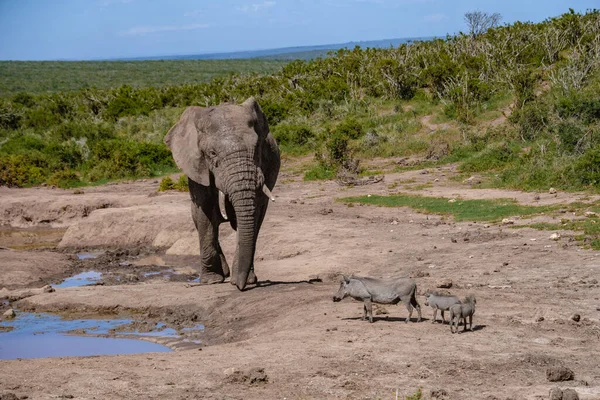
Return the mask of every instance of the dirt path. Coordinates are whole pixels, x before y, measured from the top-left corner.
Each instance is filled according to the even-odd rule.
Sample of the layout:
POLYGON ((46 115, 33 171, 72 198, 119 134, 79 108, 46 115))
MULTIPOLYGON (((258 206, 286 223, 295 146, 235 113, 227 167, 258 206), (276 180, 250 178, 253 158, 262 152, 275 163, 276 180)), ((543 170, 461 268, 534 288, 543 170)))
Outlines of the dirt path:
MULTIPOLYGON (((396 394, 409 395, 422 388, 423 398, 450 399, 546 399, 551 386, 574 387, 582 399, 600 399, 600 368, 597 361, 600 346, 599 253, 579 248, 565 235, 557 242, 550 240, 548 232, 527 229, 511 230, 495 224, 459 223, 437 216, 420 214, 407 208, 350 207, 334 199, 351 195, 396 193, 427 182, 428 187, 409 193, 464 198, 513 198, 525 204, 562 204, 582 199, 582 194, 541 194, 537 201, 533 194, 513 191, 475 189, 449 179, 456 173, 453 167, 388 175, 380 184, 346 189, 333 182, 305 183, 290 174, 274 190, 278 200, 270 206, 258 243, 256 272, 263 285, 242 294, 229 284, 195 287, 179 282, 152 280, 91 287, 59 289, 24 299, 16 304, 20 309, 51 312, 148 316, 181 326, 195 319, 206 324, 202 347, 170 353, 9 361, 0 362, 0 394, 9 392, 32 399, 64 398, 91 399, 173 398, 294 399, 318 398, 341 399, 394 399, 396 394), (476 332, 452 335, 447 325, 431 324, 432 311, 422 304, 424 322, 404 324, 407 312, 403 305, 382 307, 375 323, 361 322, 362 304, 352 300, 332 303, 340 273, 383 276, 406 274, 416 278, 420 294, 446 278, 453 281, 452 293, 462 296, 472 292, 477 297, 476 332), (546 381, 546 368, 563 364, 575 371, 575 380, 557 384, 546 381), (254 368, 263 368, 268 380, 258 372, 247 372, 254 368), (582 315, 579 323, 570 319, 574 313, 582 315)), ((81 240, 91 240, 86 227, 98 226, 100 214, 107 222, 93 232, 99 246, 111 247, 113 238, 122 236, 131 246, 150 246, 160 237, 159 256, 177 243, 180 256, 192 251, 196 239, 189 226, 154 229, 165 218, 188 222, 187 193, 152 194, 158 184, 150 181, 86 189, 84 195, 49 189, 1 190, 0 207, 5 222, 21 221, 26 210, 31 223, 55 214, 55 224, 77 233, 81 240), (112 209, 134 213, 135 235, 113 218, 112 209), (81 211, 104 201, 112 205, 89 213, 59 214, 65 204, 81 211)), ((56 270, 42 271, 32 259, 27 274, 31 286, 41 285, 56 270)), ((221 233, 226 254, 231 257, 235 237, 224 226, 221 233)), ((116 264, 105 265, 105 270, 135 268, 116 264)), ((74 269, 73 261, 64 261, 65 271, 74 269)), ((10 264, 0 250, 0 266, 10 264)), ((54 252, 22 252, 37 257, 54 252)))

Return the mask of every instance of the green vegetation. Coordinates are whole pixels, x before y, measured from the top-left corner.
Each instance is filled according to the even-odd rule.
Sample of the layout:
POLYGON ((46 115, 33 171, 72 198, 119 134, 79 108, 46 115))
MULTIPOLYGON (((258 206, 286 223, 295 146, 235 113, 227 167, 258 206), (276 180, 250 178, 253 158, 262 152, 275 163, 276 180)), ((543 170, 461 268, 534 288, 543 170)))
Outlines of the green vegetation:
POLYGON ((188 184, 188 180, 187 176, 182 174, 179 177, 177 181, 173 181, 171 177, 167 176, 162 179, 159 185, 158 191, 162 191, 175 190, 182 192, 188 192, 189 190, 188 184))
POLYGON ((522 216, 531 216, 545 213, 553 210, 557 207, 549 206, 524 206, 511 199, 481 200, 468 200, 427 197, 413 195, 397 194, 399 195, 383 196, 373 195, 343 198, 338 200, 347 203, 358 203, 389 207, 410 207, 418 211, 429 213, 444 215, 452 215, 456 221, 498 221, 504 218, 517 215, 522 216))
POLYGON ((16 93, 46 93, 66 91, 76 91, 87 88, 109 89, 120 86, 124 83, 139 88, 205 83, 215 78, 226 78, 233 74, 248 73, 259 73, 264 74, 276 72, 286 63, 282 61, 255 59, 235 59, 233 60, 165 60, 143 61, 59 61, 24 62, 18 61, 0 61, 0 96, 11 96, 16 93))
POLYGON ((240 102, 253 95, 259 100, 285 156, 315 153, 313 164, 305 166, 305 179, 330 179, 340 173, 365 174, 358 161, 362 158, 418 155, 423 162, 414 168, 459 161, 461 173, 489 173, 488 185, 533 190, 556 188, 564 190, 599 189, 600 183, 600 10, 579 14, 572 12, 538 23, 518 23, 430 41, 404 44, 396 48, 337 50, 325 58, 279 64, 264 60, 232 61, 168 61, 67 63, 0 63, 0 185, 23 186, 45 182, 68 186, 133 177, 156 176, 176 169, 162 138, 188 105, 210 106, 224 102, 240 102))
POLYGON ((594 249, 595 250, 600 250, 600 218, 594 217, 581 220, 566 220, 560 223, 552 224, 554 223, 536 223, 528 225, 515 227, 513 228, 524 228, 528 227, 540 230, 568 230, 580 232, 584 233, 576 236, 575 237, 576 240, 585 247, 594 249))

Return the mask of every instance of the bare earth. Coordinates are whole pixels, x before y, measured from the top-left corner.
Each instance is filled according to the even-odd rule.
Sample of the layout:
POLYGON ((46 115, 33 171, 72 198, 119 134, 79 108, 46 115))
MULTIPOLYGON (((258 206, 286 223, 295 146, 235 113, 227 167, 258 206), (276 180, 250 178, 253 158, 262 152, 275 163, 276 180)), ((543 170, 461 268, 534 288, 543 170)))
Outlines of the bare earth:
MULTIPOLYGON (((537 201, 532 193, 477 189, 448 179, 456 173, 450 166, 424 174, 418 171, 386 175, 384 182, 346 189, 333 182, 306 183, 292 173, 281 175, 258 242, 256 272, 262 286, 240 293, 233 285, 196 286, 164 279, 135 279, 33 295, 12 304, 19 310, 59 312, 64 315, 136 315, 180 328, 201 321, 206 327, 200 347, 165 341, 175 351, 170 353, 0 361, 0 396, 9 393, 34 399, 74 398, 79 399, 323 399, 389 399, 402 398, 422 388, 423 398, 452 399, 547 399, 551 387, 574 388, 582 399, 600 399, 600 286, 600 259, 596 251, 580 249, 572 239, 574 232, 562 232, 559 241, 551 241, 549 232, 504 227, 500 224, 456 223, 450 218, 421 214, 407 208, 349 207, 335 199, 353 195, 403 192, 462 198, 513 198, 524 204, 564 204, 582 199, 583 194, 541 194, 537 201), (373 325, 361 320, 363 304, 349 299, 333 304, 341 273, 376 276, 409 275, 416 279, 424 322, 404 324, 407 311, 403 305, 381 307, 373 325), (472 293, 476 296, 475 331, 451 335, 448 325, 431 324, 432 310, 424 305, 423 292, 450 278, 453 283, 451 293, 461 296, 472 293), (562 364, 574 371, 575 380, 556 383, 546 381, 546 368, 562 364), (432 184, 424 189, 410 192, 410 185, 432 184), (582 315, 579 323, 570 319, 574 313, 582 315), (252 368, 263 368, 266 377, 252 368)), ((93 262, 95 269, 127 276, 166 265, 178 267, 193 278, 197 240, 190 217, 188 193, 155 194, 159 182, 150 180, 84 189, 84 195, 57 189, 0 189, 0 245, 18 250, 0 249, 0 288, 6 292, 40 287, 90 267, 72 256, 79 249, 122 249, 93 262)), ((232 256, 235 234, 223 224, 221 233, 226 253, 232 256)))

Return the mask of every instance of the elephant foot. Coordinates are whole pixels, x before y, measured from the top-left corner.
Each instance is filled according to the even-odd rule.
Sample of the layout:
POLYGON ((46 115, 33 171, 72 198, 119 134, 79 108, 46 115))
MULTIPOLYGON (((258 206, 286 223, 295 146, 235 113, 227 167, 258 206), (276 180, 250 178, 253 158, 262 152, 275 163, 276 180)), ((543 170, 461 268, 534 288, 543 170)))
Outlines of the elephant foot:
POLYGON ((259 281, 258 280, 253 270, 251 270, 248 276, 247 280, 247 284, 255 284, 259 281))
MULTIPOLYGON (((251 270, 246 281, 246 284, 258 284, 258 280, 253 270, 251 270)), ((230 281, 230 282, 232 285, 236 285, 237 283, 236 279, 234 279, 234 275, 232 274, 230 281)))
POLYGON ((221 275, 213 272, 203 272, 201 275, 199 280, 201 284, 205 285, 221 283, 224 281, 224 276, 221 275))

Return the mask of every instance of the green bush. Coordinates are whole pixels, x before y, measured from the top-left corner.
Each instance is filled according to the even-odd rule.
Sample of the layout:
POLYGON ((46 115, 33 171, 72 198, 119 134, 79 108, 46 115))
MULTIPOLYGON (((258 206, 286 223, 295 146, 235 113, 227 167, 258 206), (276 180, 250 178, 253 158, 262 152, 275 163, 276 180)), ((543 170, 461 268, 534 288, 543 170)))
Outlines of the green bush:
POLYGON ((315 136, 311 129, 308 125, 298 124, 280 124, 273 127, 272 132, 274 137, 279 144, 286 145, 305 146, 310 140, 314 139, 315 136))
POLYGON ((11 187, 21 187, 34 184, 39 183, 43 180, 44 176, 42 168, 36 167, 26 155, 4 155, 0 154, 0 186, 4 185, 11 187))
POLYGON ((161 180, 161 181, 159 185, 158 191, 163 191, 174 190, 175 188, 175 183, 171 177, 167 176, 161 180))
POLYGON ((599 186, 600 184, 600 146, 597 146, 586 151, 574 164, 574 175, 580 183, 584 185, 599 186))
POLYGON ((71 170, 61 170, 53 173, 45 182, 50 185, 54 185, 61 188, 68 188, 79 185, 80 181, 78 174, 71 170))

